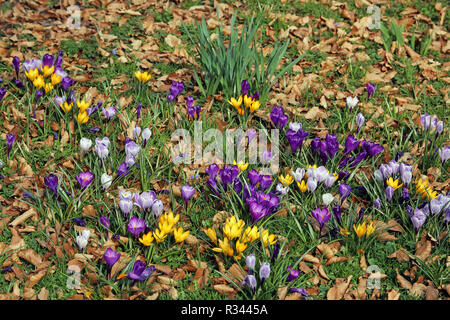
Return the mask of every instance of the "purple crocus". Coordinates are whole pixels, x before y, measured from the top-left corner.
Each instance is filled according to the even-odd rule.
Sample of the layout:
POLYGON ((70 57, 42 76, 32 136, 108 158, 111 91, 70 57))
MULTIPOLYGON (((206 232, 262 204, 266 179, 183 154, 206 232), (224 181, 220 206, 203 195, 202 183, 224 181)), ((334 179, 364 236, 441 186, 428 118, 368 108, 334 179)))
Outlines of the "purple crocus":
POLYGON ((256 222, 268 214, 268 209, 264 206, 261 204, 256 202, 252 202, 249 206, 251 217, 252 223, 254 223, 256 222))
POLYGON ((11 150, 13 145, 15 141, 15 135, 13 134, 6 134, 6 141, 8 149, 8 153, 11 150))
POLYGON ((254 186, 258 184, 260 180, 260 176, 257 170, 253 169, 248 172, 248 177, 251 184, 252 185, 254 186))
POLYGON ((127 226, 128 231, 133 234, 136 238, 139 237, 140 233, 146 228, 146 225, 145 220, 134 216, 132 217, 131 217, 129 222, 127 226))
POLYGON ((86 222, 81 218, 74 218, 73 220, 76 225, 84 227, 85 225, 86 227, 86 222))
POLYGON ((137 119, 141 118, 140 117, 141 109, 142 109, 142 105, 139 101, 137 108, 137 119))
POLYGON ((126 162, 122 162, 119 166, 117 172, 117 176, 125 176, 129 174, 131 172, 128 169, 127 164, 126 162))
POLYGON ((241 95, 243 96, 247 95, 248 92, 250 88, 250 85, 248 81, 247 80, 243 80, 241 83, 241 95))
POLYGON ((155 270, 155 266, 153 265, 149 267, 146 268, 145 263, 145 262, 138 260, 137 259, 133 266, 133 271, 128 274, 128 278, 139 281, 145 281, 155 270))
POLYGON ((259 273, 261 284, 261 286, 268 277, 269 277, 271 269, 270 266, 271 265, 267 262, 265 262, 261 264, 260 268, 259 273))
POLYGON ((103 113, 105 117, 109 120, 117 113, 117 110, 115 106, 113 106, 106 108, 102 108, 103 113))
POLYGON ((245 260, 247 268, 248 268, 248 274, 252 274, 252 273, 254 270, 256 262, 256 257, 253 253, 249 255, 248 255, 245 260))
POLYGON ((36 93, 35 101, 37 102, 41 97, 42 97, 43 93, 41 90, 37 90, 36 93))
POLYGON ((341 203, 349 196, 351 191, 351 187, 347 184, 344 183, 339 185, 339 190, 341 197, 341 203))
POLYGON ((303 142, 306 138, 308 136, 308 132, 300 128, 296 131, 295 131, 291 129, 287 130, 286 135, 286 137, 290 145, 293 154, 297 152, 298 149, 302 147, 303 142))
POLYGON ((357 130, 358 132, 363 125, 364 125, 365 121, 365 119, 362 113, 358 113, 356 117, 357 130))
POLYGON ((191 186, 187 184, 181 188, 181 194, 186 203, 189 202, 189 201, 195 193, 195 189, 191 186))
POLYGON ((100 225, 101 223, 104 227, 109 228, 110 226, 110 221, 108 217, 106 216, 101 216, 99 219, 100 225))
POLYGON ((135 204, 139 207, 145 211, 150 208, 151 208, 156 199, 156 195, 155 192, 151 191, 146 191, 148 192, 143 192, 139 195, 140 194, 136 194, 135 199, 135 204))
POLYGON ((373 204, 375 208, 380 209, 381 205, 381 199, 377 198, 374 202, 373 204))
POLYGON ((316 208, 316 209, 312 211, 312 216, 317 220, 319 224, 321 229, 328 220, 330 219, 331 215, 327 208, 319 209, 321 208, 316 208))
POLYGON ((369 83, 366 85, 366 89, 368 94, 368 99, 370 99, 370 98, 373 94, 375 90, 375 86, 376 85, 369 83))
POLYGON ((110 248, 107 248, 104 255, 104 259, 110 270, 111 270, 114 265, 120 258, 120 252, 116 252, 116 251, 110 248))
POLYGON ((368 156, 372 157, 378 154, 382 151, 383 151, 383 146, 377 144, 366 140, 362 142, 362 146, 365 150, 367 152, 368 156))
POLYGON ((194 98, 191 96, 190 96, 186 98, 186 103, 188 107, 192 107, 194 102, 194 98))
POLYGON ((449 158, 450 160, 450 145, 448 145, 438 150, 438 153, 441 160, 442 164, 448 160, 449 158))
POLYGON ((266 189, 272 184, 273 180, 271 176, 269 175, 263 175, 260 179, 260 186, 262 190, 264 190, 266 189))
POLYGON ((385 190, 385 196, 387 201, 390 202, 392 199, 394 192, 394 190, 392 186, 388 186, 385 190))
POLYGON ((16 74, 16 78, 20 77, 19 76, 20 60, 18 56, 14 56, 13 59, 12 63, 16 74))
POLYGON ((280 248, 280 243, 281 242, 277 241, 276 242, 274 245, 273 251, 271 257, 272 264, 275 260, 276 260, 279 254, 280 248))
POLYGON ((131 201, 132 200, 127 198, 123 198, 119 200, 119 208, 120 208, 123 215, 126 218, 131 211, 133 207, 133 202, 131 201))
POLYGON ((344 151, 343 151, 345 155, 351 152, 357 148, 359 147, 360 143, 361 142, 352 135, 348 135, 345 142, 345 146, 344 151))
POLYGON ((213 163, 205 170, 208 174, 210 178, 215 178, 219 172, 219 166, 218 168, 217 164, 213 163))
POLYGON ((44 177, 44 182, 47 187, 51 190, 52 190, 56 197, 57 197, 58 193, 58 182, 59 184, 58 178, 56 175, 52 174, 48 175, 50 176, 44 177))
POLYGON ((309 295, 305 289, 303 288, 291 288, 290 291, 293 292, 299 293, 303 296, 305 297, 309 297, 309 295))
POLYGON ((301 272, 300 270, 296 269, 292 269, 291 267, 287 267, 288 276, 287 279, 288 282, 291 282, 297 279, 301 272))
POLYGON ((249 286, 253 293, 254 293, 256 289, 257 283, 255 276, 251 274, 249 274, 244 278, 243 282, 244 286, 245 284, 249 286))
POLYGON ((332 210, 334 216, 338 222, 339 224, 341 219, 342 213, 341 206, 337 205, 333 207, 332 210))
POLYGON ((0 101, 2 100, 5 95, 7 91, 6 89, 2 87, 1 89, 0 87, 0 101))
POLYGON ((415 209, 414 212, 413 217, 412 215, 411 220, 417 231, 418 231, 425 222, 427 217, 425 213, 421 210, 419 209, 415 209))
POLYGON ((93 180, 94 177, 93 174, 89 171, 85 172, 81 172, 77 177, 76 175, 76 179, 80 185, 81 188, 84 189, 90 185, 93 180))
POLYGON ((68 76, 67 76, 63 78, 62 79, 60 83, 61 88, 65 91, 68 91, 70 87, 74 84, 74 81, 68 76))

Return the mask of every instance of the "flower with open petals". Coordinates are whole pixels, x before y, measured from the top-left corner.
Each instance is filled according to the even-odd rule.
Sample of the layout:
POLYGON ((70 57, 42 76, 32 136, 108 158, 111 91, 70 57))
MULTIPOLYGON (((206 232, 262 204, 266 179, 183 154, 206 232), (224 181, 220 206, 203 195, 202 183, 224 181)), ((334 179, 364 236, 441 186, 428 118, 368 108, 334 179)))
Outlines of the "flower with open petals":
POLYGON ((367 228, 365 220, 362 224, 355 225, 354 223, 353 228, 358 238, 360 238, 366 234, 367 228))
POLYGON ((116 262, 120 259, 120 252, 116 252, 116 251, 110 248, 107 248, 104 255, 104 259, 109 269, 113 269, 112 268, 116 262))
POLYGON ((152 231, 147 232, 149 233, 143 235, 141 239, 140 237, 139 240, 142 244, 146 246, 150 246, 152 243, 154 239, 154 237, 152 235, 152 231))
POLYGON ((139 82, 144 83, 150 80, 151 78, 151 73, 150 75, 147 71, 143 72, 139 71, 136 71, 134 74, 136 78, 137 78, 139 82))
POLYGON ((83 189, 90 185, 93 180, 94 177, 93 174, 89 171, 85 172, 81 172, 77 177, 76 175, 76 179, 79 183, 81 188, 83 189))
POLYGON ((145 220, 134 216, 132 216, 127 226, 128 231, 134 235, 137 238, 140 234, 146 227, 146 225, 145 220))
POLYGON ((133 267, 133 271, 128 274, 128 278, 139 281, 145 281, 155 270, 155 266, 153 265, 149 267, 145 268, 145 262, 138 260, 134 263, 133 267))
POLYGON ((174 231, 174 237, 176 242, 179 243, 184 241, 188 236, 190 232, 191 231, 187 231, 183 232, 183 228, 181 227, 177 228, 179 229, 175 228, 174 231))
POLYGON ((294 178, 289 174, 284 175, 286 176, 281 175, 279 176, 279 180, 284 186, 288 186, 290 185, 294 182, 294 178))

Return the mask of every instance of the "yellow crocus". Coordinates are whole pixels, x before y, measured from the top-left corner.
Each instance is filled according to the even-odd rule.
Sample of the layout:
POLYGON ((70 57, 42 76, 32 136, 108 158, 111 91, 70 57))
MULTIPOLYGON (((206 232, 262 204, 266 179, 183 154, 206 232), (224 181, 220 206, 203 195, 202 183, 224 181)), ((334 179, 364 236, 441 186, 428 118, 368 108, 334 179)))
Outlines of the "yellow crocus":
POLYGON ((47 77, 53 74, 54 73, 55 67, 52 65, 50 68, 48 65, 44 65, 42 68, 42 71, 44 75, 44 77, 47 77))
POLYGON ((188 236, 190 232, 191 231, 187 231, 183 233, 183 228, 181 227, 179 228, 174 230, 174 237, 176 242, 179 243, 184 241, 188 236))
POLYGON ((304 193, 308 190, 307 185, 304 179, 303 181, 302 179, 301 183, 297 182, 297 184, 301 192, 304 193))
POLYGON ((51 77, 51 81, 52 85, 55 85, 61 82, 61 76, 55 73, 53 73, 51 77))
POLYGON ((37 88, 39 89, 45 86, 45 82, 43 77, 39 75, 33 80, 33 85, 37 88))
POLYGON ((279 178, 280 182, 286 187, 292 184, 294 180, 292 176, 289 174, 284 175, 286 176, 280 175, 279 178))
POLYGON ((268 230, 263 230, 261 234, 261 236, 264 246, 267 247, 269 243, 271 245, 272 245, 276 243, 275 235, 273 234, 269 234, 268 230))
MULTIPOLYGON (((242 104, 243 99, 241 95, 237 101, 236 99, 232 97, 232 98, 227 102, 233 106, 239 111, 240 107, 242 104)), ((243 110, 242 108, 241 110, 243 110)))
POLYGON ((244 103, 245 107, 250 108, 252 104, 253 104, 255 100, 251 96, 245 95, 243 101, 244 99, 244 103))
POLYGON ((348 236, 350 233, 347 228, 340 228, 340 234, 344 236, 348 236))
POLYGON ((167 233, 163 233, 165 232, 158 230, 160 229, 155 229, 153 233, 154 239, 159 243, 163 241, 167 236, 167 233))
POLYGON ((231 240, 240 236, 243 230, 245 224, 246 223, 242 220, 237 221, 234 215, 232 217, 227 219, 225 226, 223 227, 223 231, 224 237, 229 238, 227 239, 231 240))
POLYGON ((368 236, 373 233, 375 230, 375 228, 373 224, 373 221, 369 221, 371 222, 367 224, 366 231, 366 237, 370 237, 368 236))
POLYGON ((154 239, 154 238, 151 231, 150 231, 146 234, 142 236, 144 237, 140 238, 139 237, 139 241, 146 246, 150 246, 152 243, 154 239))
POLYGON ((235 245, 236 249, 236 253, 238 256, 242 256, 241 255, 246 248, 247 248, 247 244, 243 242, 241 242, 238 240, 237 240, 235 245))
POLYGON ((144 83, 150 80, 152 75, 147 72, 136 71, 134 74, 136 78, 137 78, 139 82, 144 83))
POLYGON ((27 72, 25 70, 25 73, 29 80, 33 82, 38 76, 39 74, 39 72, 37 68, 30 70, 27 72))
POLYGON ((68 104, 66 100, 63 104, 60 104, 61 109, 66 113, 70 111, 71 110, 73 105, 72 103, 68 104))
POLYGON ((80 124, 82 124, 86 123, 89 119, 89 117, 86 112, 81 112, 79 113, 78 114, 77 119, 80 124))
POLYGON ((77 101, 77 107, 79 108, 80 112, 81 113, 85 112, 89 107, 89 104, 84 100, 80 100, 82 101, 77 101))
POLYGON ((261 105, 260 101, 256 101, 252 103, 250 107, 250 112, 252 113, 259 109, 259 108, 261 105))
POLYGON ((207 228, 203 230, 205 233, 211 240, 212 241, 216 244, 217 244, 217 237, 216 232, 214 228, 207 228))
POLYGON ((239 161, 237 164, 235 160, 234 162, 234 165, 237 165, 239 170, 239 172, 245 171, 248 167, 249 165, 248 161, 247 163, 242 162, 244 161, 239 161))
POLYGON ((176 224, 179 220, 180 219, 180 215, 178 213, 175 217, 172 211, 168 213, 164 213, 164 214, 160 216, 159 221, 161 223, 167 223, 172 226, 176 224))
POLYGON ((386 180, 387 185, 392 187, 395 190, 403 186, 403 184, 399 184, 399 179, 393 180, 393 179, 391 176, 390 178, 386 180))
POLYGON ((360 238, 366 234, 367 227, 366 226, 366 222, 361 223, 363 224, 358 224, 357 227, 354 223, 353 228, 358 237, 359 238, 360 238))
POLYGON ((44 87, 45 93, 47 93, 53 89, 54 87, 52 83, 46 83, 44 87))
POLYGON ((234 251, 231 247, 228 238, 223 239, 225 240, 219 240, 219 247, 213 248, 212 250, 216 252, 222 252, 229 256, 233 256, 234 252, 234 251))
POLYGON ((250 226, 246 228, 241 238, 241 241, 246 243, 247 242, 252 242, 258 239, 260 235, 258 230, 257 226, 250 227, 250 226))

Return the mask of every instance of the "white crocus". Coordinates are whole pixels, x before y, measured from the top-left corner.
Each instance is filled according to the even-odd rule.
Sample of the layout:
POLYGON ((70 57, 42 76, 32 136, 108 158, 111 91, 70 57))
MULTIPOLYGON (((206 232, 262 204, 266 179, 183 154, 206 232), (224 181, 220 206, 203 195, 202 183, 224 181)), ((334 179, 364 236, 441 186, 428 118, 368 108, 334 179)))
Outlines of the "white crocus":
POLYGON ((80 147, 83 153, 87 153, 92 145, 92 141, 90 139, 82 137, 80 141, 80 147))
POLYGON ((349 109, 351 110, 357 105, 359 101, 357 97, 353 97, 349 96, 348 98, 347 96, 346 102, 349 109))
POLYGON ((326 193, 322 195, 322 199, 325 205, 327 206, 333 202, 334 198, 334 196, 330 193, 326 193))
POLYGON ((113 178, 112 176, 107 174, 108 173, 103 173, 101 177, 101 183, 103 187, 104 191, 105 190, 111 186, 113 178))

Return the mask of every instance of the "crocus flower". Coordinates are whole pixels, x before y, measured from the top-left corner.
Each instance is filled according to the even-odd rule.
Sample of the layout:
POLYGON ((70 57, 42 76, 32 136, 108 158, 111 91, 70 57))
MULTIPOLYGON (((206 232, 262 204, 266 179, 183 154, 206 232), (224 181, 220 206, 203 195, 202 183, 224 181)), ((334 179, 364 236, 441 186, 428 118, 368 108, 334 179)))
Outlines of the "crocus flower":
POLYGON ((107 174, 108 173, 103 173, 101 177, 101 183, 104 191, 105 190, 112 184, 113 178, 112 176, 107 174))
POLYGON ((303 288, 291 288, 290 291, 293 292, 299 293, 303 296, 305 297, 309 297, 309 295, 305 289, 303 288))
POLYGON ((341 197, 341 203, 349 196, 351 191, 351 187, 349 185, 345 184, 340 184, 339 186, 339 190, 341 197))
POLYGON ((316 179, 312 178, 308 178, 307 185, 307 187, 308 191, 312 193, 313 192, 316 190, 318 183, 316 179))
POLYGON ((19 75, 20 61, 19 57, 15 56, 14 55, 12 63, 16 74, 16 77, 17 79, 19 75))
POLYGON ((125 152, 128 156, 130 154, 136 157, 140 150, 140 146, 133 141, 131 141, 125 144, 125 152))
POLYGON ((287 130, 286 135, 286 137, 290 145, 292 152, 292 153, 296 153, 298 149, 302 147, 303 142, 306 138, 308 136, 308 132, 300 128, 296 131, 295 131, 291 129, 287 130))
POLYGON ((250 88, 250 85, 248 81, 247 80, 243 80, 241 83, 241 92, 242 96, 248 95, 247 94, 250 88))
POLYGON ((149 267, 145 268, 145 262, 143 262, 139 260, 138 260, 134 263, 133 267, 133 271, 128 274, 128 278, 139 281, 145 281, 155 270, 155 266, 153 265, 149 267))
POLYGON ((351 110, 356 106, 359 101, 357 97, 356 96, 354 97, 348 96, 346 99, 347 107, 348 107, 350 111, 351 110))
POLYGON ((87 245, 88 243, 89 237, 86 237, 82 235, 78 235, 76 239, 76 242, 80 250, 83 251, 87 245))
POLYGON ((146 70, 145 72, 137 71, 134 74, 137 79, 140 83, 145 83, 151 79, 151 74, 149 74, 146 70))
POLYGON ((248 268, 248 273, 251 274, 254 270, 256 262, 256 257, 253 253, 249 255, 248 255, 245 260, 247 268, 248 268))
POLYGON ((292 269, 291 267, 287 267, 288 276, 287 279, 288 282, 291 282, 298 278, 298 275, 299 277, 301 271, 296 269, 292 269))
POLYGON ((1 89, 0 87, 0 101, 2 100, 5 95, 7 91, 6 89, 2 87, 1 89))
POLYGON ((105 117, 109 120, 117 113, 117 110, 115 106, 113 106, 106 108, 102 108, 103 113, 105 117))
POLYGON ((374 207, 378 209, 381 207, 381 199, 377 198, 374 202, 374 207))
POLYGON ((41 90, 37 90, 36 93, 35 101, 37 102, 41 97, 42 97, 43 93, 41 90))
POLYGON ((80 147, 83 153, 87 153, 92 145, 92 141, 90 139, 82 137, 80 140, 80 147))
POLYGON ((256 279, 254 275, 249 274, 244 278, 243 283, 244 284, 248 285, 252 291, 254 293, 256 289, 257 283, 256 279))
POLYGON ((437 121, 436 128, 436 136, 438 136, 442 133, 444 128, 444 124, 443 121, 439 121, 438 123, 437 121))
POLYGON ((368 98, 370 98, 373 94, 375 90, 375 85, 370 83, 369 82, 366 86, 366 89, 368 94, 368 98))
POLYGON ((141 110, 142 108, 142 104, 140 103, 138 103, 137 110, 137 119, 141 118, 140 117, 141 110))
POLYGON ((288 193, 289 189, 289 187, 284 187, 281 183, 276 186, 276 192, 277 190, 278 194, 285 195, 288 193))
POLYGON ((131 211, 133 207, 133 202, 129 199, 125 199, 127 198, 119 200, 119 207, 121 210, 124 217, 127 217, 128 215, 131 211))
POLYGON ((114 265, 120 258, 120 252, 116 252, 116 251, 110 248, 107 248, 104 255, 104 259, 110 270, 111 270, 114 265))
POLYGON ((325 223, 329 220, 331 216, 327 208, 319 209, 321 208, 316 208, 316 209, 312 211, 312 213, 313 217, 317 220, 320 226, 321 229, 325 223))
POLYGON ((188 107, 192 107, 194 102, 194 98, 191 96, 190 96, 186 98, 186 103, 188 107))
POLYGON ((155 218, 160 216, 160 215, 163 210, 164 206, 162 201, 158 199, 156 200, 155 200, 153 204, 151 209, 152 213, 155 218))
POLYGON ((362 126, 364 125, 365 121, 365 119, 362 113, 358 113, 356 117, 357 130, 359 131, 362 126))
POLYGON ((146 227, 146 225, 145 220, 134 216, 132 217, 131 218, 129 223, 127 226, 128 231, 133 234, 136 238, 138 238, 140 234, 146 227))
POLYGON ((117 176, 125 176, 129 174, 130 172, 127 167, 127 163, 126 162, 122 162, 119 166, 117 172, 117 176))
POLYGON ((277 241, 274 246, 271 258, 271 261, 274 262, 277 258, 279 254, 280 247, 280 243, 281 242, 277 241))
POLYGON ((402 199, 404 202, 408 202, 410 199, 410 193, 408 189, 404 187, 402 189, 402 199))
POLYGON ((291 171, 290 174, 297 182, 301 182, 304 177, 305 173, 305 170, 301 168, 297 168, 296 171, 291 171))
POLYGON ((181 194, 186 203, 189 202, 189 201, 195 193, 195 189, 192 186, 188 185, 184 185, 181 189, 181 194))
POLYGON ((58 178, 56 175, 52 174, 48 175, 50 176, 44 177, 44 182, 47 187, 51 190, 52 190, 56 197, 58 193, 58 185, 59 183, 58 178))
POLYGON ((76 225, 84 227, 85 225, 86 227, 86 222, 81 218, 74 218, 73 220, 76 225))
MULTIPOLYGON (((272 184, 273 180, 271 176, 269 175, 262 175, 260 179, 260 186, 262 190, 264 190, 266 189, 272 184)), ((286 175, 286 179, 288 180, 288 177, 293 178, 288 175, 286 175)), ((282 180, 279 180, 283 183, 283 181, 286 183, 286 180, 281 181, 282 180)), ((292 181, 288 184, 290 184, 294 181, 292 181)))
POLYGON ((333 202, 334 198, 334 196, 332 194, 328 193, 322 195, 322 199, 325 205, 327 206, 333 202))
POLYGON ((262 158, 261 160, 263 164, 267 164, 271 159, 272 158, 272 154, 271 150, 264 150, 262 153, 262 158))
POLYGON ((341 206, 337 205, 332 208, 332 210, 333 214, 338 222, 340 223, 340 221, 342 213, 341 206))
POLYGON ((137 195, 135 203, 136 205, 145 211, 146 210, 152 207, 153 204, 156 199, 156 196, 154 192, 152 191, 148 192, 143 192, 139 195, 137 195))
POLYGON ((259 272, 260 280, 261 280, 261 284, 263 284, 265 280, 269 277, 271 269, 270 268, 270 264, 267 262, 265 262, 261 264, 259 272))
POLYGON ((413 169, 411 165, 403 163, 401 163, 399 167, 399 170, 402 181, 405 185, 406 186, 407 186, 411 183, 412 179, 412 173, 413 169))
POLYGON ((422 210, 418 209, 416 209, 414 210, 414 214, 411 218, 411 220, 416 229, 419 230, 421 227, 425 222, 427 217, 422 210))
POLYGON ((76 179, 79 183, 81 188, 84 189, 88 186, 90 185, 93 180, 94 177, 93 174, 89 171, 85 172, 81 172, 77 177, 76 175, 76 179))
POLYGON ((385 191, 385 196, 387 201, 390 202, 392 199, 394 192, 394 188, 391 186, 387 186, 386 190, 385 191))
POLYGON ((438 151, 442 164, 448 160, 449 158, 450 160, 450 145, 446 146, 445 146, 438 151))
POLYGON ((361 142, 352 135, 348 135, 345 142, 344 154, 347 154, 359 147, 360 143, 361 142))
POLYGON ((362 146, 368 154, 368 155, 372 157, 376 155, 382 151, 383 149, 383 147, 382 146, 377 144, 366 140, 362 142, 362 146))
POLYGON ((146 143, 151 136, 152 134, 151 130, 149 128, 145 128, 142 132, 142 137, 144 141, 144 145, 146 143))
POLYGON ((6 134, 6 141, 8 149, 9 152, 11 150, 13 145, 15 141, 15 135, 13 134, 6 134))
POLYGON ((109 228, 110 226, 110 222, 109 218, 105 216, 101 216, 99 219, 100 225, 101 223, 104 227, 109 228))
POLYGON ((74 83, 74 81, 68 76, 67 76, 63 78, 62 79, 60 83, 61 88, 65 91, 69 91, 68 90, 74 83))
POLYGON ((258 172, 254 169, 253 169, 248 172, 248 177, 251 184, 255 186, 256 185, 258 184, 260 180, 260 176, 258 172))

